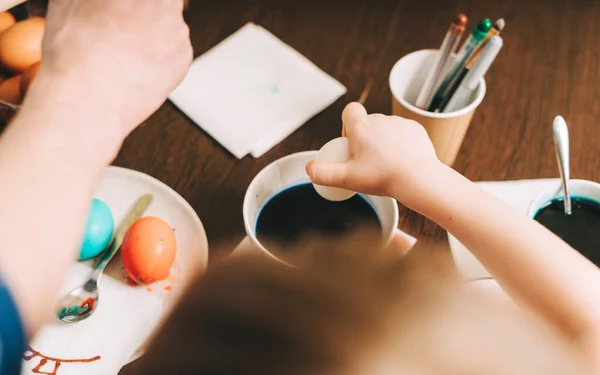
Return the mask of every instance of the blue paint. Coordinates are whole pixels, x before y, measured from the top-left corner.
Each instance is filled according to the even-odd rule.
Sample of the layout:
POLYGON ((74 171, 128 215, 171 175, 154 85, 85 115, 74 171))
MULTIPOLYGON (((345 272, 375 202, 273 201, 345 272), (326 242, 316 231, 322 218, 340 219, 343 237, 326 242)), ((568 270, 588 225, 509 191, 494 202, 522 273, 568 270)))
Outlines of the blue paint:
MULTIPOLYGON (((562 201, 564 200, 564 196, 560 195, 562 196, 556 197, 554 198, 549 200, 538 209, 537 210, 533 216, 534 218, 537 216, 539 212, 553 203, 553 202, 558 201, 562 201)), ((595 204, 600 205, 600 202, 594 199, 588 197, 570 194, 571 200, 579 199, 580 200, 584 200, 595 204)))
MULTIPOLYGON (((271 199, 287 190, 295 188, 299 186, 313 183, 309 181, 300 181, 296 183, 274 193, 269 196, 261 206, 259 206, 255 219, 254 227, 255 233, 257 230, 257 224, 258 218, 266 205, 270 202, 271 199)), ((358 193, 358 194, 373 210, 376 216, 380 223, 382 223, 379 213, 374 204, 367 195, 362 194, 358 193)), ((256 198, 258 198, 258 194, 256 194, 256 198)))
POLYGON ((270 91, 271 94, 274 95, 279 93, 280 91, 279 87, 277 86, 273 86, 270 91))
POLYGON ((82 307, 80 306, 63 306, 58 316, 59 319, 62 319, 68 316, 76 316, 81 315, 85 313, 89 310, 89 307, 90 306, 86 305, 82 307))

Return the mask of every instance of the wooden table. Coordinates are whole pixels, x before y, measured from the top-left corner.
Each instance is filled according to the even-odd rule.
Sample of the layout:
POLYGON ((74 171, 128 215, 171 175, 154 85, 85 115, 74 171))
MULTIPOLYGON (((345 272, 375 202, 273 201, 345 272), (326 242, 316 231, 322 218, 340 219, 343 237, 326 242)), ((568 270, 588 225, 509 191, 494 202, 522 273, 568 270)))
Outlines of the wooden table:
MULTIPOLYGON (((570 126, 572 178, 600 180, 600 124, 596 123, 600 115, 600 1, 509 0, 449 1, 419 0, 337 1, 278 1, 258 0, 221 2, 192 0, 186 15, 196 56, 200 55, 248 22, 255 22, 265 27, 345 85, 348 93, 261 158, 236 159, 168 102, 127 139, 114 164, 143 171, 161 180, 179 192, 197 211, 207 230, 213 259, 230 251, 231 247, 217 251, 219 244, 237 242, 244 237, 241 210, 244 192, 251 180, 264 166, 285 155, 304 150, 317 149, 340 132, 340 114, 346 103, 368 93, 365 105, 368 111, 389 114, 391 110, 391 96, 388 84, 389 70, 400 57, 415 50, 438 47, 451 20, 457 12, 464 12, 470 17, 469 30, 482 18, 505 18, 507 25, 503 33, 504 47, 487 75, 488 93, 475 115, 454 168, 473 180, 499 180, 556 177, 557 171, 552 142, 551 124, 555 115, 562 114, 570 126)), ((423 240, 445 241, 445 232, 433 223, 401 207, 401 228, 423 240)))

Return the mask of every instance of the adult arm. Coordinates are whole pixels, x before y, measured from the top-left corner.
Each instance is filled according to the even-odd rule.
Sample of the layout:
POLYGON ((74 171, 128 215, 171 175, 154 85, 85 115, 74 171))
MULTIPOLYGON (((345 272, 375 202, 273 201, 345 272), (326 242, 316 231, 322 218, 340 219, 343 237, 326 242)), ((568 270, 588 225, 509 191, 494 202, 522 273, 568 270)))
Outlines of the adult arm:
POLYGON ((78 251, 91 200, 103 171, 116 154, 125 136, 157 109, 185 75, 192 56, 188 29, 182 17, 183 0, 50 0, 41 67, 18 114, 0 139, 0 252, 0 272, 16 303, 27 332, 31 336, 52 314, 59 290, 78 251))
POLYGON ((98 182, 106 165, 111 161, 121 142, 117 132, 111 135, 101 133, 102 126, 112 127, 98 118, 85 120, 78 115, 53 103, 51 92, 62 89, 60 85, 53 85, 42 76, 39 83, 31 93, 22 109, 0 139, 0 236, 2 243, 0 250, 0 273, 9 286, 20 309, 28 332, 32 333, 48 318, 57 297, 57 292, 69 271, 69 265, 76 257, 89 207, 98 182), (89 127, 80 125, 82 121, 88 121, 89 127))

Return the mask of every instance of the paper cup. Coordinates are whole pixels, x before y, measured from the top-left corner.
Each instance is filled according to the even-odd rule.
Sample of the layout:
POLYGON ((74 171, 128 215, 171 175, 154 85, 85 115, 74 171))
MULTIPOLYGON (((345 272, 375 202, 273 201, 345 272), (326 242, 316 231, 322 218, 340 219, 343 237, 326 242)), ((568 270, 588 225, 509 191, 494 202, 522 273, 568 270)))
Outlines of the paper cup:
POLYGON ((394 66, 390 74, 389 83, 392 96, 392 114, 414 120, 420 123, 427 131, 435 148, 438 158, 447 165, 453 165, 475 111, 485 96, 486 88, 484 77, 480 82, 466 106, 456 111, 445 113, 435 113, 419 108, 414 105, 421 89, 436 59, 437 50, 421 50, 409 54, 400 59, 394 66))
MULTIPOLYGON (((243 220, 246 232, 251 246, 259 250, 273 259, 288 264, 283 260, 279 258, 271 252, 256 237, 256 223, 262 207, 276 194, 287 188, 304 183, 311 183, 305 171, 305 166, 309 161, 314 160, 319 151, 306 151, 289 155, 275 161, 264 168, 253 180, 250 184, 245 195, 243 205, 243 220)), ((389 197, 362 195, 374 208, 381 224, 384 240, 388 243, 395 241, 399 243, 410 241, 413 239, 397 229, 399 217, 397 202, 389 197)))

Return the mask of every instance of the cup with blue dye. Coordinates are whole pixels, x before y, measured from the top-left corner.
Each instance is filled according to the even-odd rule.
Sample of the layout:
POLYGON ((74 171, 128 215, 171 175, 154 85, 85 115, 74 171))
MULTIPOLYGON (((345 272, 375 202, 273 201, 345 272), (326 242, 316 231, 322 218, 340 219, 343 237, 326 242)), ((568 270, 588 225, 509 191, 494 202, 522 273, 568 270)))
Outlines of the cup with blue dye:
POLYGON ((528 215, 554 233, 596 265, 600 267, 600 184, 586 180, 570 180, 569 184, 572 207, 572 215, 566 215, 564 211, 564 197, 561 182, 557 181, 547 188, 541 191, 531 202, 528 215))
POLYGON ((243 219, 247 237, 247 244, 276 260, 288 264, 287 255, 269 248, 269 244, 278 243, 277 249, 293 248, 297 243, 307 236, 341 236, 349 234, 356 230, 364 228, 377 229, 381 234, 381 239, 387 243, 394 242, 405 248, 409 248, 416 240, 397 229, 399 217, 397 202, 389 197, 356 194, 349 199, 342 201, 333 201, 327 200, 318 194, 305 171, 305 165, 316 157, 318 151, 307 151, 289 155, 273 162, 260 171, 249 185, 243 203, 243 219))

